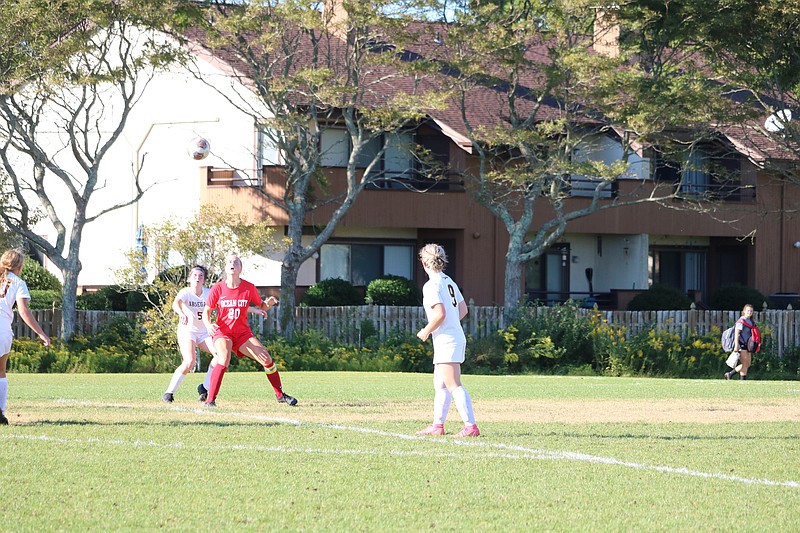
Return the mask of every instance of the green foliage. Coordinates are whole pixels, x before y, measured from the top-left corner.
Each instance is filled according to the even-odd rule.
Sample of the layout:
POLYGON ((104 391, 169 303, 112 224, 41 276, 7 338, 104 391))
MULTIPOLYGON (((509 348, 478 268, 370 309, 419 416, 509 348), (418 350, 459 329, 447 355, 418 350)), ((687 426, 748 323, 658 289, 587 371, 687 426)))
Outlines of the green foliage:
POLYGON ((607 375, 636 375, 682 377, 720 377, 724 370, 724 357, 719 347, 719 330, 714 331, 702 337, 695 337, 682 341, 678 335, 653 329, 645 329, 627 340, 625 350, 615 352, 608 360, 608 364, 604 371, 607 375))
POLYGON ((503 339, 506 352, 504 366, 509 371, 529 371, 534 368, 556 370, 560 367, 588 364, 592 362, 591 340, 589 335, 591 326, 581 313, 577 304, 573 300, 562 305, 551 308, 549 313, 538 313, 536 306, 524 306, 517 309, 512 317, 512 323, 507 329, 497 332, 503 339))
MULTIPOLYGON (((719 344, 720 330, 715 329, 703 336, 689 335, 684 341, 676 334, 650 327, 631 334, 620 326, 608 323, 601 312, 582 309, 570 303, 559 307, 553 317, 546 319, 533 308, 526 307, 514 316, 508 327, 482 339, 468 339, 466 360, 461 369, 465 374, 515 374, 534 373, 579 375, 648 376, 719 379, 726 368, 719 344)), ((161 344, 149 341, 156 335, 144 327, 148 319, 144 315, 140 324, 118 316, 92 337, 75 337, 67 344, 56 343, 45 350, 37 340, 15 339, 9 368, 16 372, 172 372, 181 360, 174 338, 174 329, 163 332, 166 340, 161 344)), ((371 322, 361 323, 362 343, 356 345, 332 339, 315 330, 299 332, 290 340, 277 335, 261 340, 281 370, 304 371, 314 370, 327 371, 428 372, 432 370, 432 343, 420 341, 413 332, 393 330, 380 341, 371 322)), ((800 347, 790 347, 778 358, 769 323, 760 327, 765 340, 762 351, 753 358, 751 377, 755 379, 800 379, 800 347)), ((233 357, 229 371, 261 371, 260 366, 250 360, 233 357)), ((209 355, 201 351, 202 368, 208 367, 209 355)))
POLYGON ((690 298, 685 294, 679 290, 664 284, 654 284, 646 291, 635 296, 628 305, 628 311, 672 310, 682 310, 689 309, 692 303, 690 298))
POLYGON ((421 305, 422 299, 421 291, 415 282, 404 277, 392 275, 386 275, 370 282, 367 287, 366 292, 366 302, 375 305, 416 306, 421 305))
POLYGON ((115 272, 121 287, 127 292, 125 306, 127 310, 144 311, 143 325, 146 331, 144 342, 154 349, 161 346, 177 349, 174 331, 177 324, 177 317, 171 308, 173 299, 179 290, 185 286, 190 268, 195 265, 203 265, 208 271, 207 285, 224 277, 224 266, 227 256, 233 251, 246 256, 260 254, 280 247, 281 241, 277 237, 269 219, 256 223, 249 223, 245 217, 239 214, 234 214, 213 205, 202 205, 195 217, 187 220, 171 218, 159 224, 143 228, 149 248, 154 251, 150 257, 136 250, 128 252, 128 265, 115 272), (182 263, 162 269, 148 283, 148 267, 152 272, 152 265, 168 265, 177 255, 182 263))
POLYGON ((45 290, 62 292, 63 288, 62 284, 58 278, 33 259, 27 258, 24 262, 20 277, 25 280, 26 284, 30 290, 45 290))
POLYGON ((38 290, 30 289, 31 300, 28 303, 30 309, 57 309, 61 308, 62 294, 62 290, 38 290))
POLYGON ((280 367, 292 370, 361 371, 402 371, 409 372, 430 371, 432 367, 432 354, 429 344, 424 344, 413 335, 399 332, 392 333, 385 342, 371 346, 357 346, 333 342, 317 331, 307 331, 296 334, 291 340, 280 337, 270 338, 263 343, 280 367))
POLYGON ((123 311, 141 312, 149 308, 153 305, 146 294, 139 292, 128 290, 118 285, 103 287, 96 291, 84 293, 78 296, 76 305, 77 309, 88 310, 123 311))
POLYGON ((323 306, 340 306, 363 305, 364 301, 353 285, 349 282, 340 278, 331 278, 323 280, 308 288, 303 297, 301 303, 306 306, 312 307, 323 306))
POLYGON ((734 284, 719 288, 710 298, 710 305, 712 309, 725 310, 740 310, 747 304, 751 304, 757 312, 763 308, 763 305, 766 300, 765 296, 755 289, 739 284, 734 284))

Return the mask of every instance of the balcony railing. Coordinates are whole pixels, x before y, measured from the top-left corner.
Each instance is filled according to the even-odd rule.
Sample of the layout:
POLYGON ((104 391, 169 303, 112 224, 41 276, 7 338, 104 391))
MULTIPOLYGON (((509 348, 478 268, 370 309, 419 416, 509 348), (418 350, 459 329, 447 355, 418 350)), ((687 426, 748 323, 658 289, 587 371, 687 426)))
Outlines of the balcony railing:
POLYGON ((261 177, 253 178, 238 170, 234 169, 225 169, 210 167, 206 167, 206 177, 208 186, 243 187, 260 187, 262 183, 261 177))
POLYGON ((694 200, 722 201, 735 202, 749 202, 754 200, 756 196, 756 191, 755 186, 749 185, 743 185, 739 183, 728 182, 724 183, 678 183, 678 196, 682 198, 694 200))
POLYGON ((387 171, 381 172, 380 176, 373 178, 367 188, 370 189, 387 190, 426 191, 449 192, 462 192, 465 190, 463 178, 460 173, 454 172, 445 173, 438 178, 433 178, 426 174, 413 170, 401 172, 395 172, 387 171))

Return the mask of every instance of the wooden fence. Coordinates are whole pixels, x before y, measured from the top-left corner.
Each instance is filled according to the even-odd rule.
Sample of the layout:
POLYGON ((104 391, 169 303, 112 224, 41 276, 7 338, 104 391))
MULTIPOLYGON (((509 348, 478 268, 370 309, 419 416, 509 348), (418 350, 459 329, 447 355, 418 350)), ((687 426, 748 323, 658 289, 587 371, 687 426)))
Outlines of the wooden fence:
MULTIPOLYGON (((383 338, 395 331, 416 332, 427 322, 422 307, 376 306, 352 306, 348 307, 298 307, 295 311, 296 330, 301 331, 318 330, 326 337, 340 341, 359 344, 367 334, 373 333, 383 338)), ((610 324, 625 327, 628 337, 648 328, 678 334, 682 339, 694 335, 705 335, 715 330, 719 332, 732 325, 740 316, 740 311, 691 310, 671 311, 598 311, 581 308, 578 312, 588 317, 592 313, 597 313, 610 324)), ((754 318, 765 338, 769 338, 781 356, 786 347, 800 344, 800 311, 766 309, 756 313, 754 318)), ((470 306, 468 314, 462 322, 465 332, 475 338, 481 338, 506 327, 509 321, 508 315, 502 307, 482 306, 470 306)), ((133 320, 139 314, 128 312, 94 311, 77 311, 75 332, 81 335, 92 335, 110 319, 117 316, 125 316, 133 320)), ((61 314, 59 310, 33 310, 34 315, 47 333, 54 338, 60 335, 61 314)), ((254 332, 264 335, 280 331, 276 309, 272 310, 265 319, 250 314, 250 323, 254 332)), ((12 327, 16 336, 33 338, 37 336, 16 316, 12 327)), ((539 307, 534 312, 541 314, 550 312, 555 308, 539 307)))

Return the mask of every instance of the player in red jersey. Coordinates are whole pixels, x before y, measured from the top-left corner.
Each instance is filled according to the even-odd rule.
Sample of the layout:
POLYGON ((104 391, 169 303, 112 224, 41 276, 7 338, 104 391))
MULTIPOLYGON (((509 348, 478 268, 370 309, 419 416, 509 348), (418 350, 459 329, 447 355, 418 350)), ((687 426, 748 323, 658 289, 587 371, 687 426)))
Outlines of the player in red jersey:
POLYGON ((226 278, 213 286, 210 291, 203 312, 203 322, 212 338, 217 353, 212 362, 213 368, 205 406, 216 407, 215 401, 225 372, 229 364, 232 351, 239 357, 247 357, 256 361, 262 365, 279 402, 294 406, 298 403, 295 398, 283 392, 280 376, 273 360, 265 348, 253 334, 247 322, 248 308, 252 305, 256 306, 264 317, 269 308, 279 303, 275 297, 270 297, 264 302, 253 284, 241 278, 242 262, 236 254, 231 254, 226 261, 226 278), (218 311, 216 323, 211 323, 211 312, 214 308, 218 311))

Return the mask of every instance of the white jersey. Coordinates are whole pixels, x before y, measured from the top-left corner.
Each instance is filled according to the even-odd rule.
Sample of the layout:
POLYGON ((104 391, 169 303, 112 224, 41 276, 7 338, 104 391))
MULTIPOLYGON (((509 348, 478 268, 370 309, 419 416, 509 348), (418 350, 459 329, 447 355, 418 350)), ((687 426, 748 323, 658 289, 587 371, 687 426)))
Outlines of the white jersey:
POLYGON ((179 322, 178 331, 185 330, 194 333, 207 332, 202 320, 202 313, 208 299, 209 289, 203 286, 200 297, 196 295, 193 288, 189 287, 185 287, 179 291, 176 298, 189 308, 192 312, 192 319, 185 325, 179 322))
POLYGON ((18 277, 12 272, 7 272, 5 281, 0 282, 0 332, 10 334, 13 332, 11 326, 14 316, 13 308, 17 299, 22 298, 30 300, 31 297, 25 281, 18 277))
POLYGON ((431 321, 432 307, 437 304, 442 304, 445 311, 445 318, 441 325, 432 333, 434 348, 434 363, 443 362, 463 362, 466 340, 459 318, 458 306, 464 299, 457 285, 450 277, 443 273, 439 273, 432 276, 423 286, 423 304, 428 320, 431 321))

